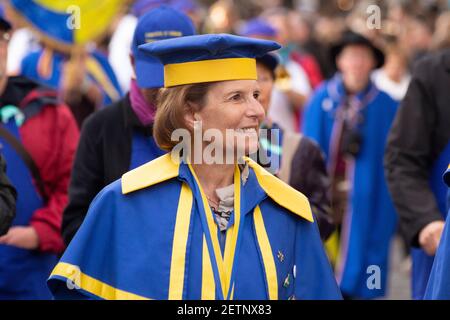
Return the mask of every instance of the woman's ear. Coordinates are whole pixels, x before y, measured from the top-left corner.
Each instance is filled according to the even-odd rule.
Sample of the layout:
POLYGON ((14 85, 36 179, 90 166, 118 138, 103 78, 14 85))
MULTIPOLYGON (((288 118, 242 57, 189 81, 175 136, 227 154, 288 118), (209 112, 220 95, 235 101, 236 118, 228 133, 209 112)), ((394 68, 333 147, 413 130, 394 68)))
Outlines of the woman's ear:
POLYGON ((197 121, 201 121, 201 117, 195 110, 197 109, 190 103, 188 103, 187 110, 187 112, 185 112, 184 119, 185 122, 187 127, 191 130, 194 130, 195 122, 197 121))

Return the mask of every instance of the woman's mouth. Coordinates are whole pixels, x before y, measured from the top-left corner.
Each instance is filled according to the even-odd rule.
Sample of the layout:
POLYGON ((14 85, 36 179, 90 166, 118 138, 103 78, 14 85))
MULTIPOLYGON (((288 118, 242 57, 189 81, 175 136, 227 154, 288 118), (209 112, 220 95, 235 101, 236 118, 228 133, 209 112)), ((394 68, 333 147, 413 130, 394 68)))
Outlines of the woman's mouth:
POLYGON ((235 129, 235 132, 241 133, 248 134, 256 133, 256 131, 255 127, 248 127, 246 128, 241 128, 235 129))

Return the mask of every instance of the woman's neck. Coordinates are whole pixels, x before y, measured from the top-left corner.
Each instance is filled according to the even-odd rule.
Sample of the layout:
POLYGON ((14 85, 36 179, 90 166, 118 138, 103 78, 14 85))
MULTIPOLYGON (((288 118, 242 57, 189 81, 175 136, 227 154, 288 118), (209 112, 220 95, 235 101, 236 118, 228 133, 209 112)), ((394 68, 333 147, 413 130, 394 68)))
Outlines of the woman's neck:
POLYGON ((215 192, 216 189, 222 188, 233 184, 234 176, 235 164, 192 164, 193 169, 199 180, 199 182, 203 190, 206 194, 206 196, 213 200, 219 200, 215 192))

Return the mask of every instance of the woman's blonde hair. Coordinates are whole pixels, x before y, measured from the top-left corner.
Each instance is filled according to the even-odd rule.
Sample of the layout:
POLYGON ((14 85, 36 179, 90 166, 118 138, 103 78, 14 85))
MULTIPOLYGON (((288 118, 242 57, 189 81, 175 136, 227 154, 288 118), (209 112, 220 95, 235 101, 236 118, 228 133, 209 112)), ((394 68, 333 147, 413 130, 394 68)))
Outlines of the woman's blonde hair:
POLYGON ((183 128, 192 131, 185 121, 185 116, 187 112, 200 111, 206 103, 206 97, 209 89, 213 83, 201 83, 184 85, 160 89, 157 99, 157 109, 153 129, 153 135, 156 142, 160 148, 166 151, 170 151, 179 141, 172 141, 171 137, 174 130, 183 128))

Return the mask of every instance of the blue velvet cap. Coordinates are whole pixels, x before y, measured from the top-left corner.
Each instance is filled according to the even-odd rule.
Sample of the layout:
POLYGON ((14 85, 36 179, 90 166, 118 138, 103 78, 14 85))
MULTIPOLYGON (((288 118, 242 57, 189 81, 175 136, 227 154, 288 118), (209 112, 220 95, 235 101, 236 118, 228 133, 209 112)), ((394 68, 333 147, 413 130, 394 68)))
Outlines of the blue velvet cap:
POLYGON ((164 64, 165 76, 165 87, 170 86, 193 83, 233 80, 246 79, 256 79, 256 63, 255 59, 262 56, 271 51, 279 49, 280 45, 273 41, 263 40, 238 36, 227 34, 205 34, 164 40, 139 46, 139 49, 150 56, 150 58, 156 57, 164 64))
POLYGON ((131 50, 135 60, 136 78, 139 88, 158 88, 164 86, 164 70, 163 66, 159 60, 148 56, 137 48, 143 44, 176 37, 189 36, 195 34, 195 29, 189 17, 179 11, 167 6, 161 6, 148 12, 139 18, 134 34, 131 50))

